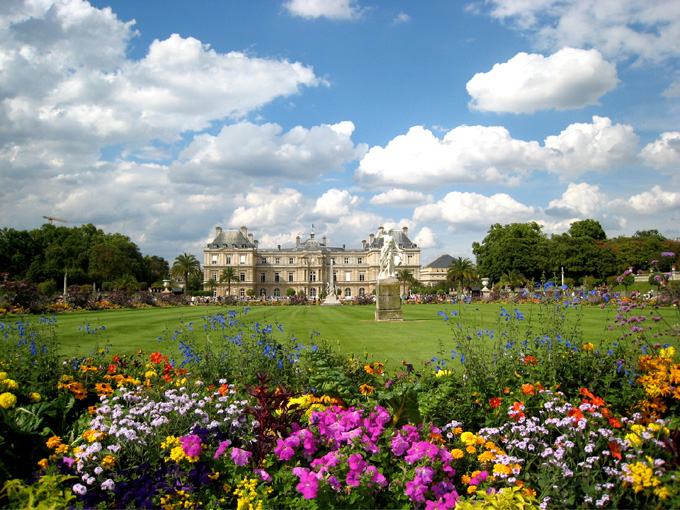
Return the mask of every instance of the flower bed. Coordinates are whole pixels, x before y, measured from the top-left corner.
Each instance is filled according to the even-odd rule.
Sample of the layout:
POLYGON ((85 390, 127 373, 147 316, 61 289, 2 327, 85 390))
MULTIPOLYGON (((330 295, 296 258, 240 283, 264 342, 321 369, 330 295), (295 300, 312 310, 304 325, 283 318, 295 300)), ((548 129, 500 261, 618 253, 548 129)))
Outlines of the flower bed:
POLYGON ((3 506, 20 507, 38 499, 59 508, 339 508, 673 508, 679 506, 680 429, 677 424, 680 374, 674 346, 678 327, 663 330, 667 341, 660 345, 634 305, 616 306, 611 338, 585 340, 565 317, 579 312, 572 302, 552 302, 532 312, 530 320, 517 310, 501 310, 496 329, 462 330, 456 318, 470 310, 434 314, 451 323, 453 342, 420 368, 405 361, 398 367, 336 353, 327 343, 285 338, 280 325, 250 324, 245 310, 206 316, 203 328, 183 323, 171 338, 177 350, 123 357, 101 350, 84 359, 60 358, 54 318, 0 323, 3 344, 0 401, 5 449, 0 465, 3 506), (198 344, 197 335, 208 336, 209 343, 198 344))

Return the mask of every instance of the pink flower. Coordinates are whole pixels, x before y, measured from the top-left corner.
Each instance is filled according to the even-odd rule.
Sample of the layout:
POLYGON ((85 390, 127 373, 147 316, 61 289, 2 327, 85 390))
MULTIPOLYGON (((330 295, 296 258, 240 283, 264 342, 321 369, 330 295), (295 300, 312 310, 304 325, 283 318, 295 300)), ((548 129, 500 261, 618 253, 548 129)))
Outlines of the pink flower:
POLYGON ((219 458, 220 455, 226 451, 227 447, 231 444, 230 440, 225 440, 220 443, 214 455, 215 459, 219 458))
POLYGON ((182 449, 188 457, 198 457, 202 450, 201 442, 201 438, 194 434, 186 436, 180 436, 180 441, 182 449))
POLYGON ((272 479, 271 475, 269 473, 262 469, 256 469, 252 472, 258 475, 262 481, 266 482, 270 482, 272 479))
POLYGON ((427 490, 427 486, 422 484, 415 480, 414 481, 406 482, 406 487, 405 494, 410 497, 411 501, 417 502, 422 501, 425 499, 424 495, 427 490))
POLYGON ((274 448, 274 453, 278 456, 280 460, 287 461, 291 459, 295 455, 295 450, 292 448, 287 440, 283 440, 279 438, 277 441, 277 445, 275 449, 274 448))
POLYGON ((409 448, 409 443, 400 435, 398 435, 392 439, 391 445, 393 454, 399 457, 403 455, 409 448))
POLYGON ((379 485, 383 487, 387 485, 386 479, 375 466, 368 466, 365 472, 371 474, 371 482, 379 485))
POLYGON ((416 467, 415 470, 416 473, 422 482, 428 484, 432 482, 433 477, 434 473, 434 469, 428 466, 422 466, 420 467, 416 467))
POLYGON ((239 466, 243 466, 248 463, 249 460, 253 453, 234 447, 231 452, 231 456, 235 464, 239 466))

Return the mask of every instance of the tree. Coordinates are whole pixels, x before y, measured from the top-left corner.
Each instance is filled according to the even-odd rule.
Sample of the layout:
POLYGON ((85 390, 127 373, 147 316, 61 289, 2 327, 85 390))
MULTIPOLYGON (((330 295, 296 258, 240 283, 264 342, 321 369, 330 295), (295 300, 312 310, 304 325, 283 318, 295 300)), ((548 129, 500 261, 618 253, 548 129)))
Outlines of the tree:
POLYGON ((406 295, 406 283, 413 283, 414 278, 409 269, 403 269, 396 272, 396 276, 398 281, 402 284, 404 284, 404 288, 401 295, 406 295))
POLYGON ((189 282, 189 277, 199 275, 201 271, 200 264, 194 255, 185 252, 176 257, 176 258, 171 269, 171 274, 173 278, 183 279, 184 283, 184 294, 186 294, 189 282))
POLYGON ((546 269, 548 257, 548 239, 542 232, 542 227, 535 222, 515 223, 505 225, 497 224, 492 225, 482 243, 473 242, 473 253, 476 258, 478 274, 488 277, 492 282, 498 281, 501 275, 515 269, 530 279, 539 280, 546 269))
POLYGON ((113 282, 114 289, 123 291, 127 294, 131 294, 139 290, 140 290, 140 285, 134 276, 129 273, 127 273, 121 277, 117 279, 113 282))
POLYGON ((590 219, 573 222, 570 227, 568 233, 572 237, 589 237, 595 240, 604 240, 607 238, 604 230, 598 221, 590 219))
POLYGON ((503 274, 498 282, 501 287, 511 287, 513 290, 518 287, 522 287, 528 283, 527 278, 520 272, 514 269, 508 272, 503 274))
POLYGON ((228 286, 227 294, 231 296, 231 282, 239 282, 239 276, 236 271, 233 267, 227 267, 223 269, 220 275, 219 282, 222 283, 226 282, 228 286))
POLYGON ((447 271, 447 280, 451 281, 460 292, 465 288, 480 280, 477 271, 477 270, 472 261, 466 257, 454 257, 447 271))

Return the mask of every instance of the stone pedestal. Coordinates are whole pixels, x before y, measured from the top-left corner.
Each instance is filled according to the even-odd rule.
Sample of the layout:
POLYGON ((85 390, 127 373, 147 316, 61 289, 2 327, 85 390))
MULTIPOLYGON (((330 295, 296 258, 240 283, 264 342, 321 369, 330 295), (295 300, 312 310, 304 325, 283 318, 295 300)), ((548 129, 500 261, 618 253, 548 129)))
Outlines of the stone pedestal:
POLYGON ((400 292, 400 285, 398 280, 393 277, 377 279, 376 296, 376 302, 375 321, 403 321, 402 314, 400 292))
POLYGON ((342 306, 342 302, 340 301, 335 293, 331 293, 326 296, 324 300, 321 304, 321 306, 342 306))

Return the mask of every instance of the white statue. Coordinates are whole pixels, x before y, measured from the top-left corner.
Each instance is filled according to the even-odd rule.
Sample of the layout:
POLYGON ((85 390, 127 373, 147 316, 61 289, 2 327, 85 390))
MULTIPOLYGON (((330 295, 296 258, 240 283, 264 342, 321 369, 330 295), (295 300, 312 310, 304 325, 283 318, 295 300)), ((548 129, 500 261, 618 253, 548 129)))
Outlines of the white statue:
POLYGON ((393 235, 392 237, 393 229, 386 231, 381 226, 378 231, 377 239, 382 238, 383 240, 380 257, 380 270, 378 278, 384 278, 395 277, 395 268, 401 264, 403 251, 398 247, 393 235))

